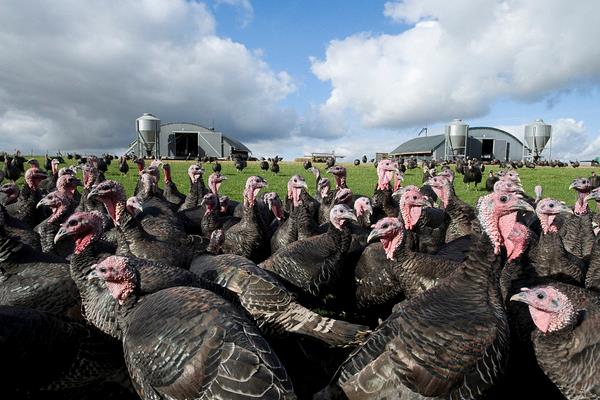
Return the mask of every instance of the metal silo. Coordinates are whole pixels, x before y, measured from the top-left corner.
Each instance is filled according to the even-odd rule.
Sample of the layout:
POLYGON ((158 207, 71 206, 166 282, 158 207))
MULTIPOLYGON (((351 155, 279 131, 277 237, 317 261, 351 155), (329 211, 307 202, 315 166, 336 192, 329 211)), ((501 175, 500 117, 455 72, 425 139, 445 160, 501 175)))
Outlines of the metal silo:
POLYGON ((455 157, 465 157, 466 151, 469 125, 465 123, 460 119, 455 119, 445 127, 445 131, 446 141, 445 139, 446 147, 446 158, 455 157))
POLYGON ((136 119, 136 130, 138 133, 138 142, 140 149, 144 148, 147 156, 153 156, 160 157, 160 141, 159 139, 161 120, 150 113, 144 113, 142 116, 136 119))
POLYGON ((534 159, 537 160, 540 156, 545 147, 548 143, 551 138, 551 125, 545 124, 542 119, 538 119, 532 123, 525 126, 524 131, 524 138, 527 144, 527 147, 530 149, 534 159))

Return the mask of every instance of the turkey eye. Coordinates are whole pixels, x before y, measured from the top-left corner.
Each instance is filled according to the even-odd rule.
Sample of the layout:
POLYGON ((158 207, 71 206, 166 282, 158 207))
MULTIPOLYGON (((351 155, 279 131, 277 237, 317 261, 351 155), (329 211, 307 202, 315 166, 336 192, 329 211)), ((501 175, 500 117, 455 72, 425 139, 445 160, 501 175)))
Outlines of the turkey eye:
POLYGON ((552 203, 550 203, 549 206, 550 208, 554 208, 554 204, 552 203))
POLYGON ((413 200, 416 200, 418 198, 415 196, 413 196, 413 200))
POLYGON ((507 202, 508 199, 507 196, 501 196, 500 199, 500 201, 504 203, 507 202))
POLYGON ((545 297, 543 293, 538 293, 537 296, 538 299, 544 299, 544 297, 545 297))
POLYGON ((381 227, 385 229, 388 228, 388 225, 386 224, 381 227))
POLYGON ((75 220, 70 220, 72 221, 69 221, 68 225, 70 226, 74 226, 78 224, 79 223, 75 220))

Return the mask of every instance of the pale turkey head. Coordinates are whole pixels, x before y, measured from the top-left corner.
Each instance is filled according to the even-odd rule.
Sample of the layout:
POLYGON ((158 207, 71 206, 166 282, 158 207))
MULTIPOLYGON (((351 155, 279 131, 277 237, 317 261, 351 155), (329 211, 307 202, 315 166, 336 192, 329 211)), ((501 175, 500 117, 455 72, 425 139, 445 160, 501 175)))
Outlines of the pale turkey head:
POLYGON ((329 193, 330 187, 330 183, 328 178, 323 178, 318 181, 317 186, 318 186, 318 190, 321 196, 321 198, 326 198, 329 193))
POLYGON ((384 217, 375 224, 371 226, 372 230, 368 237, 367 242, 371 243, 378 240, 382 243, 387 258, 394 261, 394 254, 396 250, 403 242, 405 231, 403 225, 397 218, 391 217, 384 217))
POLYGON ((126 202, 126 208, 129 213, 134 216, 134 217, 143 212, 143 208, 142 204, 140 200, 137 196, 133 196, 129 198, 128 198, 126 202))
POLYGON ((109 215, 115 224, 118 225, 118 215, 121 210, 120 208, 125 202, 125 198, 123 186, 118 182, 111 180, 106 180, 93 187, 87 197, 90 199, 96 198, 103 203, 109 215))
POLYGON ((201 166, 200 166, 196 164, 193 164, 189 166, 188 171, 188 175, 190 179, 191 183, 195 184, 196 183, 202 178, 204 171, 201 166))
POLYGON ((447 207, 450 198, 450 194, 452 190, 452 182, 446 177, 441 175, 437 175, 427 180, 426 184, 429 185, 438 197, 444 207, 447 207))
POLYGON ((149 173, 143 173, 140 178, 140 189, 138 195, 142 197, 145 201, 146 199, 157 191, 157 183, 154 176, 149 173))
POLYGON ((267 187, 267 183, 266 180, 259 176, 252 176, 247 179, 245 186, 244 195, 244 205, 246 206, 253 207, 255 202, 256 197, 262 188, 267 187))
POLYGON ((222 254, 222 247, 225 241, 225 234, 223 230, 219 229, 212 232, 211 235, 208 247, 207 248, 207 252, 215 255, 222 254))
POLYGON ((150 165, 149 167, 145 168, 142 172, 142 174, 149 174, 153 179, 156 184, 160 179, 160 171, 158 166, 156 165, 150 165))
POLYGON ((355 215, 350 207, 344 204, 338 204, 333 207, 330 211, 330 221, 333 226, 339 230, 341 230, 347 220, 357 221, 356 215, 355 215))
POLYGON ((93 212, 77 212, 70 216, 61 226, 54 239, 54 243, 57 243, 61 240, 67 237, 72 237, 75 241, 75 253, 78 254, 88 246, 93 240, 101 235, 103 231, 103 222, 101 214, 95 211, 93 212))
POLYGON ((354 201, 354 208, 357 218, 361 220, 366 225, 370 223, 370 218, 373 212, 373 208, 370 199, 366 197, 360 197, 354 201))
POLYGON ((58 167, 60 163, 58 159, 52 159, 51 162, 51 170, 53 175, 57 175, 58 173, 58 167))
POLYGON ((263 195, 263 200, 267 205, 269 209, 274 215, 278 220, 283 220, 284 216, 282 203, 277 193, 275 192, 270 192, 263 195))
POLYGON ((228 212, 229 206, 229 197, 227 196, 220 196, 219 198, 220 208, 220 212, 221 214, 225 214, 228 212))
POLYGON ((144 169, 145 165, 145 162, 143 158, 137 158, 135 161, 136 165, 138 169, 138 174, 141 174, 144 169))
POLYGON ((589 179, 584 177, 574 179, 569 187, 569 191, 572 189, 577 191, 577 200, 575 204, 574 210, 575 214, 580 215, 586 214, 589 210, 587 203, 585 199, 592 190, 591 183, 589 179))
POLYGON ((394 172, 394 191, 399 190, 402 186, 402 184, 404 180, 404 174, 402 171, 398 170, 394 172))
POLYGON ((499 180, 494 184, 493 191, 503 194, 507 193, 511 193, 522 194, 524 193, 523 189, 521 185, 511 180, 499 180))
POLYGON ((89 189, 96 183, 100 175, 100 173, 98 169, 94 166, 90 164, 87 164, 82 167, 83 175, 83 182, 84 188, 89 189))
POLYGON ((533 207, 526 202, 520 195, 508 193, 508 194, 492 193, 479 198, 477 206, 479 222, 494 246, 494 254, 499 255, 502 246, 506 247, 509 254, 508 260, 516 259, 525 248, 525 243, 528 238, 526 233, 528 229, 516 222, 518 211, 534 211, 533 207))
POLYGON ((422 194, 415 186, 403 192, 399 199, 399 206, 405 229, 410 230, 416 225, 422 214, 423 207, 428 207, 429 203, 427 197, 422 194))
POLYGON ((600 202, 600 187, 595 189, 593 189, 589 194, 588 193, 584 199, 584 201, 589 202, 587 201, 595 200, 596 202, 600 202))
POLYGON ((578 318, 578 312, 574 305, 566 294, 553 284, 546 286, 539 286, 531 289, 527 288, 522 288, 520 293, 513 295, 510 300, 522 302, 528 305, 531 316, 536 327, 544 334, 558 331, 575 324, 578 318))
POLYGON ((385 190, 389 189, 389 183, 394 177, 397 172, 399 174, 398 163, 392 160, 386 159, 382 159, 377 165, 377 169, 378 181, 377 188, 380 190, 385 190))
POLYGON ((208 186, 212 193, 218 195, 220 187, 224 181, 228 179, 225 175, 223 175, 219 172, 215 172, 210 175, 209 174, 208 182, 208 186))
POLYGON ((547 198, 538 202, 536 209, 536 213, 540 221, 544 233, 554 233, 558 231, 557 227, 554 223, 556 216, 560 214, 573 214, 573 211, 564 203, 554 199, 547 198))
POLYGON ((521 180, 518 173, 514 170, 510 170, 508 171, 499 171, 498 176, 500 180, 509 180, 520 184, 521 180))
POLYGON ((76 175, 77 169, 77 167, 75 166, 71 166, 67 167, 59 168, 58 175, 59 178, 65 175, 72 175, 72 176, 76 175))
POLYGON ((122 306, 125 301, 137 288, 139 280, 137 272, 132 260, 127 257, 117 256, 109 256, 100 262, 92 267, 97 277, 105 281, 107 288, 114 299, 122 306))
POLYGON ((455 176, 454 171, 449 168, 443 168, 437 176, 445 177, 450 181, 448 182, 453 183, 455 176))
POLYGON ((63 214, 71 203, 71 199, 64 193, 59 191, 55 191, 50 193, 45 196, 37 203, 36 208, 39 208, 43 206, 49 207, 52 211, 52 215, 49 217, 48 222, 53 222, 63 214))
POLYGON ((288 180, 287 189, 287 195, 288 199, 292 200, 293 206, 298 207, 301 203, 300 197, 303 191, 308 187, 306 181, 302 176, 298 175, 294 175, 288 180))
POLYGON ((32 167, 27 170, 25 174, 25 182, 32 190, 36 190, 39 186, 42 180, 46 179, 47 175, 36 167, 32 167))
POLYGON ((347 173, 346 168, 340 165, 334 165, 327 170, 327 172, 333 174, 336 182, 336 189, 343 188, 347 187, 346 186, 346 181, 347 173))
POLYGON ((71 199, 74 196, 77 186, 81 186, 82 182, 78 178, 73 175, 68 174, 64 174, 57 179, 56 186, 57 190, 68 195, 71 199))

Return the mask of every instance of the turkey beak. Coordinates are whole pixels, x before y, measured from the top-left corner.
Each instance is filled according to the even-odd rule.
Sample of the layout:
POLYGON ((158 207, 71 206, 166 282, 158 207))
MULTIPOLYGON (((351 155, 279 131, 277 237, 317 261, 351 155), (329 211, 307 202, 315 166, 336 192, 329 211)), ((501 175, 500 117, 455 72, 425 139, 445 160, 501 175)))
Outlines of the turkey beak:
POLYGON ((87 280, 90 281, 94 280, 101 279, 96 270, 96 264, 95 264, 91 266, 91 270, 87 277, 87 280))
POLYGON ((525 288, 522 288, 520 293, 513 295, 510 299, 510 301, 515 301, 522 302, 528 304, 529 304, 528 293, 529 289, 525 288))
POLYGON ((574 214, 573 210, 568 206, 565 204, 561 203, 561 208, 559 209, 559 213, 562 214, 574 214))
POLYGON ((576 183, 574 182, 572 182, 569 187, 569 190, 571 190, 575 189, 576 185, 576 183))
POLYGON ((87 199, 90 200, 98 196, 99 194, 99 193, 96 187, 93 187, 87 196, 87 199))
POLYGON ((55 245, 57 243, 65 237, 69 235, 69 233, 65 227, 61 226, 59 230, 56 234, 54 238, 54 241, 55 245))
POLYGON ((367 239, 367 243, 371 243, 379 239, 380 237, 381 232, 377 229, 373 229, 369 235, 367 239))
POLYGON ((46 198, 45 197, 43 198, 37 203, 36 208, 37 209, 38 209, 42 206, 46 206, 47 204, 46 202, 46 198))
POLYGON ((512 210, 513 210, 517 211, 518 210, 535 212, 535 209, 528 203, 523 199, 519 198, 515 204, 513 205, 512 210))
POLYGON ((356 215, 350 210, 349 210, 345 212, 344 213, 341 217, 342 219, 351 220, 356 222, 358 221, 356 215))
POLYGON ((592 192, 585 196, 584 201, 585 202, 587 202, 593 200, 597 200, 597 197, 598 193, 592 192))

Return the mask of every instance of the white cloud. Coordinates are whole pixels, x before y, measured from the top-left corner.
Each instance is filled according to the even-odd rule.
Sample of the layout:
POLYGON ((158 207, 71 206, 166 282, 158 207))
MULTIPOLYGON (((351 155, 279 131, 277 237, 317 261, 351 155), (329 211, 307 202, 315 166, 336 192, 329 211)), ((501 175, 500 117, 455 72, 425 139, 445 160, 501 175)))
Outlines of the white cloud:
POLYGON ((216 0, 217 5, 225 4, 234 7, 238 10, 238 19, 240 20, 242 27, 246 27, 253 19, 254 15, 253 7, 249 0, 216 0))
POLYGON ((114 2, 65 0, 43 5, 33 1, 8 0, 0 2, 0 47, 2 54, 0 73, 0 149, 20 148, 37 151, 61 149, 106 149, 125 148, 134 137, 134 120, 143 112, 153 112, 164 121, 191 121, 209 125, 214 119, 215 127, 242 140, 288 136, 296 124, 296 112, 281 107, 279 102, 295 90, 294 82, 285 71, 274 71, 261 57, 260 53, 230 39, 216 36, 214 17, 203 3, 183 1, 129 0, 114 2))
POLYGON ((594 20, 600 13, 600 1, 584 0, 573 3, 556 0, 459 1, 433 0, 405 0, 385 3, 384 14, 397 22, 409 24, 409 29, 396 35, 359 33, 340 40, 330 41, 323 60, 312 59, 312 71, 320 80, 329 82, 332 86, 329 98, 322 106, 322 112, 339 115, 344 110, 350 110, 358 115, 364 127, 395 128, 419 125, 425 122, 447 121, 453 117, 472 118, 487 114, 493 102, 501 98, 509 98, 529 102, 549 97, 555 102, 556 91, 583 84, 597 84, 600 80, 600 27, 594 20))

